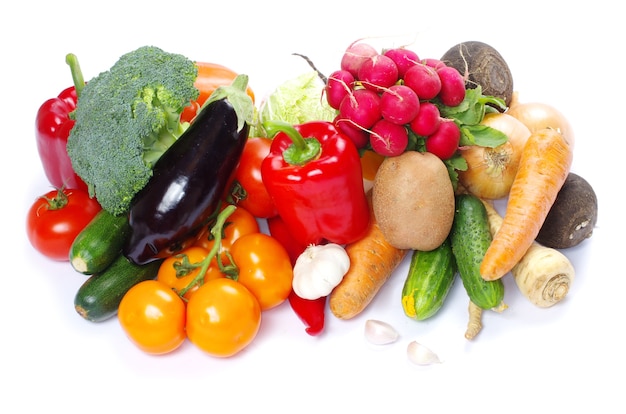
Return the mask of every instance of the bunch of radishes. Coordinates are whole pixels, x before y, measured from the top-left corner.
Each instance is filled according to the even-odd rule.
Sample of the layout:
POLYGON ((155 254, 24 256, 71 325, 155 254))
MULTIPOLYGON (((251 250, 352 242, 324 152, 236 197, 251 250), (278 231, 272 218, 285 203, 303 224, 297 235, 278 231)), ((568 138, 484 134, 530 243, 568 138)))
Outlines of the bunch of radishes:
POLYGON ((441 116, 439 105, 454 107, 462 103, 465 97, 465 80, 457 70, 436 59, 420 59, 415 52, 405 48, 391 48, 380 53, 368 43, 355 42, 346 49, 341 61, 341 68, 330 75, 324 90, 329 105, 339 112, 334 122, 340 130, 350 137, 358 148, 364 148, 369 144, 374 151, 384 156, 396 156, 406 151, 411 133, 425 138, 425 150, 445 160, 453 156, 459 145, 461 131, 455 121, 441 116))

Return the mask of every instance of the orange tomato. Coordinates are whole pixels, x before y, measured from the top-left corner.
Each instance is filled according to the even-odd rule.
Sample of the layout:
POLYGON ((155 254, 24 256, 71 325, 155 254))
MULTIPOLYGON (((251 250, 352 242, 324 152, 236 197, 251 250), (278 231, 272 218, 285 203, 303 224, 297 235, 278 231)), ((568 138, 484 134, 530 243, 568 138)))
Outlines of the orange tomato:
MULTIPOLYGON (((260 232, 260 227, 255 217, 248 211, 244 208, 238 206, 226 220, 223 228, 220 253, 223 262, 228 264, 228 259, 226 252, 230 250, 235 241, 244 235, 260 232)), ((194 245, 202 247, 209 251, 213 248, 215 241, 210 230, 214 223, 210 223, 205 228, 194 245)), ((222 209, 229 205, 226 203, 222 209)))
POLYGON ((122 328, 131 341, 143 351, 150 354, 163 354, 171 352, 178 348, 186 338, 185 326, 186 314, 185 305, 181 297, 165 284, 156 280, 147 280, 135 285, 123 296, 118 309, 118 319, 122 328))
POLYGON ((278 240, 273 237, 263 233, 253 233, 241 237, 233 244, 230 251, 234 262, 238 269, 238 276, 237 281, 247 287, 258 298, 262 311, 275 307, 287 299, 292 288, 293 270, 288 252, 278 240))
MULTIPOLYGON (((237 77, 238 73, 227 67, 219 64, 207 62, 195 62, 198 69, 198 74, 195 82, 195 86, 199 91, 199 96, 191 105, 186 107, 181 115, 181 121, 186 122, 190 122, 195 116, 200 108, 208 98, 218 87, 223 86, 230 85, 235 78, 237 77)), ((255 97, 254 92, 248 86, 247 93, 254 103, 255 97)))
POLYGON ((258 300, 244 285, 228 278, 217 278, 206 282, 196 291, 187 304, 187 316, 186 329, 189 340, 200 349, 210 355, 218 357, 229 357, 236 354, 248 346, 256 336, 261 324, 261 308, 258 300))
MULTIPOLYGON (((201 246, 191 246, 178 253, 165 259, 161 264, 158 271, 156 279, 168 286, 178 293, 187 287, 197 277, 200 270, 200 264, 208 255, 209 251, 201 246)), ((189 299, 193 293, 197 290, 198 284, 186 291, 183 297, 189 299)))

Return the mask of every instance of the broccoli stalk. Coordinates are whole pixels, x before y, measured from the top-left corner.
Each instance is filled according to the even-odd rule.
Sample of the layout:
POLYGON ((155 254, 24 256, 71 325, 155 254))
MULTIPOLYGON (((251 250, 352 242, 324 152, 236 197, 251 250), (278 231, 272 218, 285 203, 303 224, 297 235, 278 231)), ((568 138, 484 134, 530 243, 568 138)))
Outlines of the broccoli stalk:
POLYGON ((194 62, 181 55, 169 53, 152 46, 144 46, 122 56, 111 68, 88 81, 82 89, 74 115, 76 122, 68 138, 67 150, 75 171, 87 183, 91 197, 95 196, 104 209, 115 215, 126 214, 134 195, 145 186, 152 175, 152 166, 189 125, 180 121, 180 115, 185 107, 198 97, 199 92, 194 85, 197 75, 197 68, 194 62))

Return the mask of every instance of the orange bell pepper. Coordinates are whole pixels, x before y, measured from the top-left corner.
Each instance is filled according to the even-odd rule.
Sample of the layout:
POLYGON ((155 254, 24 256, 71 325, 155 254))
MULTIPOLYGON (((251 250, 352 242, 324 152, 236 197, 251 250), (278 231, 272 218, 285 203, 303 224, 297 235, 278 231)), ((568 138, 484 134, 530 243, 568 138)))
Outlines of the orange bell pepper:
MULTIPOLYGON (((236 77, 238 73, 225 66, 219 64, 207 62, 195 62, 198 68, 198 73, 195 85, 199 92, 199 96, 192 104, 184 109, 181 115, 181 121, 186 122, 190 122, 195 117, 197 112, 212 93, 220 86, 230 85, 236 77)), ((251 98, 254 104, 255 96, 253 91, 248 85, 247 93, 251 98)))

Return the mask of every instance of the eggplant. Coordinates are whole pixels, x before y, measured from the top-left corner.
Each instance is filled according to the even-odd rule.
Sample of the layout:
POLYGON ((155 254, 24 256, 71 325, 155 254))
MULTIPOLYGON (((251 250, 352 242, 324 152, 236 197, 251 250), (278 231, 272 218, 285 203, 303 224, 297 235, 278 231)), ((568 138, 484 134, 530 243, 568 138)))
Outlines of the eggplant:
POLYGON ((250 129, 247 114, 253 112, 253 104, 250 98, 232 98, 225 92, 216 96, 212 95, 188 128, 155 163, 152 176, 145 187, 135 195, 129 209, 130 232, 123 249, 123 254, 133 263, 141 265, 173 255, 191 244, 201 229, 217 209, 228 182, 239 162, 250 129), (238 107, 243 102, 245 113, 238 107))

